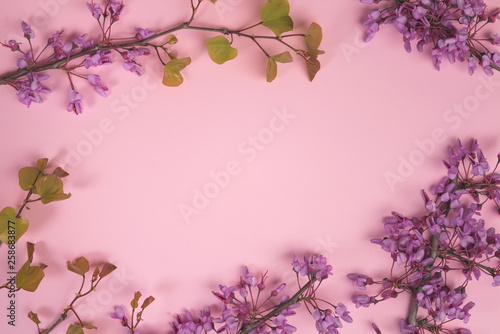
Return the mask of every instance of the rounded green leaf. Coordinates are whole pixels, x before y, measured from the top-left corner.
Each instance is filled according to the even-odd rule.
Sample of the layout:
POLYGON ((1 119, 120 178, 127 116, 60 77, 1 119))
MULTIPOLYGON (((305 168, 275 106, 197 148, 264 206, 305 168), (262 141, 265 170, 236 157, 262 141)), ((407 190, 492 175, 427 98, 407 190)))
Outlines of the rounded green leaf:
POLYGON ((18 173, 19 183, 20 186, 22 190, 28 191, 32 188, 37 178, 41 173, 40 169, 39 169, 35 167, 25 167, 20 169, 18 173))
POLYGON ((164 69, 163 84, 170 87, 176 87, 182 84, 183 78, 180 72, 184 68, 191 63, 191 57, 185 57, 187 58, 175 59, 171 60, 166 64, 164 69))
POLYGON ((211 59, 218 64, 222 64, 230 60, 234 59, 238 54, 237 49, 231 47, 230 43, 228 39, 222 36, 216 36, 205 41, 205 45, 207 46, 207 50, 211 59))
POLYGON ((320 62, 314 57, 310 57, 306 62, 306 67, 309 79, 310 79, 311 82, 314 78, 316 74, 320 69, 320 62))
POLYGON ((305 41, 308 52, 311 56, 316 56, 325 52, 323 51, 318 49, 322 40, 323 35, 322 34, 322 29, 320 25, 314 22, 310 25, 310 26, 306 34, 305 35, 305 41))
POLYGON ((67 266, 68 270, 80 275, 84 276, 89 270, 89 261, 84 257, 79 257, 73 262, 67 261, 67 266))
POLYGON ((42 158, 38 160, 37 163, 38 168, 42 171, 44 170, 48 162, 48 159, 46 158, 42 158))
POLYGON ((262 25, 270 29, 278 36, 285 32, 293 30, 293 22, 290 16, 289 17, 290 8, 289 4, 287 0, 269 0, 267 4, 262 8, 261 13, 262 25))
POLYGON ((61 179, 56 175, 51 174, 49 175, 44 175, 38 179, 35 185, 39 194, 41 198, 41 201, 44 205, 53 201, 63 200, 68 198, 72 195, 63 193, 63 183, 61 179))
POLYGON ((84 333, 83 329, 81 325, 73 324, 71 324, 68 328, 66 332, 66 334, 84 334, 84 333))
POLYGON ((277 64, 273 57, 269 57, 268 59, 266 71, 266 78, 267 82, 271 82, 276 78, 277 74, 277 64))
POLYGON ((291 55, 288 51, 272 56, 271 58, 277 62, 284 63, 288 63, 293 61, 293 59, 291 55))
POLYGON ((26 232, 29 226, 29 223, 27 219, 23 217, 17 218, 15 209, 11 207, 5 207, 0 213, 0 241, 7 245, 17 242, 20 237, 26 232))
POLYGON ((33 292, 37 289, 44 276, 44 273, 42 268, 35 266, 31 266, 29 262, 26 262, 18 272, 16 276, 15 282, 17 287, 26 291, 33 292))

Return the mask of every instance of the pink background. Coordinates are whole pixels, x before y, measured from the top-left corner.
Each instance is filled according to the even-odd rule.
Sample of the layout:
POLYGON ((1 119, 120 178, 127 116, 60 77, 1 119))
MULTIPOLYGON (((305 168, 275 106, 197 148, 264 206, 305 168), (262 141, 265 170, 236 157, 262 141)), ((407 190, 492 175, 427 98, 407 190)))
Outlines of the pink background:
MULTIPOLYGON (((187 309, 195 311, 215 302, 211 292, 220 284, 236 284, 243 264, 256 273, 269 269, 271 279, 293 284, 290 264, 292 254, 315 252, 323 253, 334 267, 334 275, 325 282, 321 295, 334 303, 343 302, 349 307, 355 323, 345 325, 342 334, 372 333, 370 322, 376 322, 384 333, 396 333, 399 318, 406 315, 407 303, 403 299, 391 301, 366 309, 355 309, 349 298, 356 292, 345 274, 361 271, 382 278, 391 264, 389 256, 368 240, 383 235, 382 218, 394 210, 410 215, 423 213, 419 192, 442 178, 447 149, 459 137, 468 143, 475 136, 493 163, 500 148, 499 123, 500 73, 490 78, 479 72, 469 78, 465 64, 451 65, 444 61, 440 72, 436 71, 428 54, 405 53, 400 35, 391 27, 385 27, 369 45, 361 42, 361 21, 369 7, 352 0, 328 1, 306 1, 290 0, 296 31, 304 32, 311 21, 319 22, 324 31, 322 68, 313 83, 309 83, 303 62, 297 57, 293 64, 280 64, 276 81, 270 84, 265 82, 265 56, 247 40, 234 40, 240 56, 220 67, 209 59, 202 42, 215 34, 189 31, 178 32, 179 43, 172 48, 181 57, 190 56, 193 62, 183 72, 185 83, 178 89, 161 86, 162 68, 152 56, 142 61, 146 75, 140 78, 121 69, 121 62, 94 70, 110 88, 110 96, 104 100, 82 81, 76 82, 84 96, 84 113, 79 116, 66 112, 68 82, 63 74, 54 72, 48 84, 53 91, 42 105, 33 105, 28 109, 19 103, 13 89, 1 87, 3 109, 0 115, 1 206, 17 206, 25 196, 18 186, 17 171, 43 157, 49 158, 53 167, 61 166, 71 174, 65 181, 65 191, 73 194, 68 201, 43 205, 36 203, 25 214, 31 224, 18 250, 19 268, 26 258, 24 242, 36 242, 35 263, 47 263, 46 276, 36 293, 18 292, 17 327, 6 326, 6 298, 2 296, 0 333, 36 333, 35 325, 24 316, 31 310, 38 313, 43 327, 54 321, 80 286, 80 278, 66 269, 66 261, 85 255, 94 264, 109 260, 120 268, 89 298, 76 305, 83 319, 99 327, 94 333, 125 333, 118 323, 107 316, 116 305, 128 306, 137 289, 145 296, 153 295, 157 300, 145 311, 141 334, 168 332, 172 316, 187 309), (210 190, 212 197, 187 219, 179 212, 182 205, 193 205, 197 191, 210 190), (220 175, 230 164, 238 169, 222 187, 213 188, 213 175, 220 175), (257 149, 251 147, 251 137, 260 136, 265 143, 257 149), (288 124, 275 122, 276 114, 289 114, 288 124), (400 175, 399 181, 391 184, 386 177, 391 173, 400 175)), ((37 45, 62 28, 69 37, 85 32, 97 37, 98 29, 83 1, 53 0, 24 0, 20 2, 0 0, 4 15, 0 29, 1 42, 20 36, 20 20, 32 23, 37 35, 33 42, 37 45)), ((186 20, 189 14, 189 0, 148 1, 127 0, 124 13, 114 32, 128 37, 136 25, 154 31, 186 20)), ((255 23, 265 1, 219 0, 216 7, 207 2, 199 12, 199 23, 236 28, 255 23)), ((477 303, 468 326, 475 334, 496 332, 500 291, 491 287, 491 278, 469 284, 471 299, 477 303)), ((314 333, 314 322, 308 315, 301 315, 292 320, 301 333, 314 333)), ((0 73, 15 67, 15 56, 7 49, 0 50, 0 73)), ((0 247, 0 266, 5 269, 6 247, 0 247)), ((64 333, 74 316, 52 333, 64 333)), ((487 2, 491 6, 500 5, 499 0, 487 2)))

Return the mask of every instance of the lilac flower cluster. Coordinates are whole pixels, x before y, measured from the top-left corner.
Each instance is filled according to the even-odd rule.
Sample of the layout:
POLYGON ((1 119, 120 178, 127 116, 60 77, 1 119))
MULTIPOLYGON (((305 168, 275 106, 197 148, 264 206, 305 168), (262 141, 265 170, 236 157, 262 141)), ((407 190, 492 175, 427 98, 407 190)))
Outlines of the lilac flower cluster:
POLYGON ((338 334, 338 328, 342 327, 341 319, 349 323, 353 321, 346 307, 341 303, 334 307, 335 311, 329 309, 323 310, 319 308, 315 296, 315 292, 322 280, 327 278, 331 271, 332 267, 326 263, 326 257, 313 255, 304 257, 304 262, 299 262, 295 257, 292 264, 295 272, 299 275, 308 277, 308 281, 294 296, 282 295, 278 303, 273 300, 280 295, 287 285, 283 282, 266 294, 266 288, 267 272, 259 278, 245 267, 238 285, 233 286, 219 285, 219 290, 212 293, 222 305, 216 308, 222 309, 219 316, 211 316, 210 307, 205 307, 197 316, 193 316, 189 311, 185 311, 183 315, 177 315, 172 324, 173 334, 199 334, 213 331, 219 333, 223 332, 257 334, 288 334, 296 332, 296 328, 288 322, 290 317, 296 314, 295 310, 304 302, 313 309, 312 314, 315 320, 318 333, 338 334))
MULTIPOLYGON (((365 291, 368 285, 378 284, 382 286, 381 290, 376 296, 359 295, 352 298, 357 307, 366 307, 391 298, 395 298, 402 293, 409 293, 411 297, 410 313, 407 319, 400 319, 401 333, 416 334, 426 331, 433 333, 450 333, 443 325, 454 319, 467 323, 470 317, 469 311, 475 306, 472 301, 467 301, 466 287, 469 280, 479 280, 483 273, 493 278, 492 286, 500 286, 500 234, 496 232, 494 227, 487 228, 480 212, 487 201, 493 201, 499 210, 500 190, 498 182, 500 174, 495 173, 500 161, 500 153, 496 166, 489 174, 490 166, 476 140, 467 148, 458 140, 456 149, 449 148, 450 159, 444 162, 448 175, 432 190, 433 200, 423 189, 421 193, 426 211, 423 216, 410 218, 395 212, 383 221, 387 236, 370 240, 392 256, 393 261, 402 271, 391 270, 391 276, 377 282, 367 275, 357 274, 348 275, 355 286, 365 291), (460 276, 465 277, 460 285, 453 287, 448 277, 454 277, 459 281, 460 276), (421 318, 417 319, 417 309, 425 310, 421 318)), ((456 334, 471 332, 462 328, 456 334)))
POLYGON ((387 2, 383 8, 376 7, 370 11, 363 25, 367 27, 365 38, 366 43, 372 39, 382 24, 393 25, 403 36, 404 47, 407 52, 412 52, 412 42, 416 41, 416 47, 421 53, 426 45, 430 44, 432 48, 432 57, 435 68, 439 70, 443 58, 447 58, 450 63, 467 61, 469 74, 472 75, 479 65, 488 76, 493 74, 492 69, 500 70, 500 53, 494 47, 500 45, 500 34, 490 34, 480 37, 479 32, 487 25, 496 21, 500 13, 500 9, 488 10, 483 0, 360 0, 366 4, 377 4, 381 2, 387 2))
MULTIPOLYGON (((21 48, 22 43, 12 40, 1 44, 12 51, 21 54, 17 60, 17 66, 19 70, 29 70, 24 78, 5 82, 16 89, 19 101, 29 107, 33 102, 40 103, 44 101, 43 94, 50 94, 50 90, 39 82, 50 78, 48 74, 38 74, 34 71, 35 67, 51 63, 55 60, 59 61, 56 67, 66 72, 70 82, 69 99, 67 110, 78 114, 82 113, 82 95, 75 87, 73 80, 76 77, 84 79, 103 97, 107 97, 108 86, 101 82, 99 75, 88 73, 79 73, 79 69, 83 68, 87 69, 110 64, 114 61, 111 57, 112 50, 116 51, 124 59, 123 68, 128 71, 140 76, 142 72, 137 57, 151 55, 150 49, 142 47, 121 47, 113 42, 111 38, 111 26, 118 21, 124 8, 124 4, 115 0, 109 0, 104 9, 94 1, 86 4, 93 17, 97 20, 102 32, 102 41, 98 42, 88 38, 88 34, 82 34, 71 40, 63 41, 63 31, 56 32, 48 39, 46 45, 39 53, 35 54, 31 41, 35 38, 35 32, 28 23, 22 21, 21 28, 24 36, 28 42, 28 49, 21 48), (83 61, 76 61, 78 57, 83 57, 83 61), (44 53, 51 53, 44 57, 44 53)), ((129 40, 139 41, 156 34, 141 28, 135 28, 136 35, 129 40)))

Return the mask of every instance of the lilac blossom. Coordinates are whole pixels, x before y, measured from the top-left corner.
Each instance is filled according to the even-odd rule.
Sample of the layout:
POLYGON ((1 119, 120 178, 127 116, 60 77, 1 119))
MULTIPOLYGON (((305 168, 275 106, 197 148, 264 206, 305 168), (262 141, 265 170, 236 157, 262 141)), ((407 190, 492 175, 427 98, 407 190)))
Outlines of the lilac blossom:
POLYGON ((50 89, 42 85, 41 81, 47 80, 49 77, 49 75, 40 75, 36 73, 29 73, 25 80, 16 82, 17 94, 19 101, 29 107, 32 102, 38 103, 42 103, 43 99, 41 94, 46 94, 50 93, 50 89))
MULTIPOLYGON (((469 75, 473 74, 479 65, 488 76, 493 74, 492 69, 500 70, 499 63, 493 56, 494 51, 490 50, 482 41, 489 40, 493 46, 499 45, 500 38, 498 34, 488 34, 484 37, 480 35, 480 31, 488 24, 495 22, 499 15, 500 9, 488 10, 482 0, 462 0, 456 1, 438 0, 434 1, 424 0, 408 1, 389 0, 381 2, 384 6, 371 9, 368 13, 363 25, 367 27, 364 38, 365 42, 371 41, 381 25, 393 25, 402 36, 404 47, 407 52, 412 52, 412 43, 416 43, 417 50, 422 53, 425 46, 432 45, 432 59, 435 69, 440 70, 443 59, 447 58, 450 63, 467 61, 469 75)), ((368 4, 380 3, 379 1, 367 0, 359 0, 363 3, 368 4)))
POLYGON ((114 312, 110 314, 111 318, 120 320, 122 326, 127 326, 128 324, 128 320, 126 316, 125 317, 125 312, 123 308, 121 306, 117 306, 116 308, 115 306, 114 312))
POLYGON ((92 15, 95 19, 99 20, 100 16, 103 15, 103 11, 99 4, 96 4, 92 2, 93 3, 87 3, 87 7, 92 14, 92 15))
POLYGON ((21 27, 24 34, 24 37, 28 39, 33 39, 35 36, 35 34, 33 30, 30 25, 23 21, 22 20, 21 27))
POLYGON ((100 50, 96 52, 93 52, 87 56, 85 58, 84 63, 84 67, 86 68, 95 67, 103 65, 110 64, 112 61, 110 57, 109 56, 111 52, 110 50, 100 50))
POLYGON ((138 40, 142 40, 152 36, 155 35, 155 32, 149 32, 148 29, 136 28, 134 30, 136 33, 136 37, 138 40))
MULTIPOLYGON (((449 148, 450 158, 445 164, 448 176, 440 181, 432 190, 433 199, 422 189, 421 194, 425 209, 422 216, 410 218, 396 212, 384 219, 385 237, 371 239, 385 251, 390 253, 393 263, 398 265, 392 267, 390 276, 372 284, 381 285, 379 293, 372 297, 366 294, 355 296, 352 300, 356 307, 365 307, 406 293, 411 296, 411 316, 407 319, 402 319, 400 323, 401 333, 412 334, 432 332, 437 328, 444 333, 450 331, 443 326, 452 319, 467 323, 471 316, 470 312, 475 303, 467 300, 466 288, 468 281, 474 279, 479 280, 486 275, 493 277, 492 287, 500 285, 500 275, 495 264, 488 266, 493 258, 496 262, 500 249, 500 236, 493 227, 487 228, 485 219, 481 215, 481 211, 486 202, 490 200, 494 201, 496 207, 500 208, 499 197, 500 188, 497 181, 500 177, 495 170, 500 164, 500 152, 493 171, 476 139, 468 147, 458 139, 455 148, 449 148), (461 272, 465 277, 461 279, 448 280, 448 275, 461 272), (456 170, 450 176, 452 167, 456 170)), ((357 274, 351 274, 347 276, 362 290, 366 290, 369 276, 357 274)), ((461 333, 469 333, 464 329, 460 329, 461 333)))
POLYGON ((104 97, 108 97, 107 96, 108 87, 107 87, 103 84, 102 83, 99 75, 89 74, 87 77, 87 79, 91 85, 95 88, 98 94, 104 97))
POLYGON ((69 91, 69 101, 67 109, 69 111, 74 111, 77 115, 82 113, 82 105, 81 107, 82 94, 79 93, 73 89, 69 91))
POLYGON ((14 40, 9 40, 7 44, 3 43, 0 42, 0 44, 11 49, 11 51, 16 52, 14 51, 19 51, 19 45, 22 43, 19 43, 14 40))

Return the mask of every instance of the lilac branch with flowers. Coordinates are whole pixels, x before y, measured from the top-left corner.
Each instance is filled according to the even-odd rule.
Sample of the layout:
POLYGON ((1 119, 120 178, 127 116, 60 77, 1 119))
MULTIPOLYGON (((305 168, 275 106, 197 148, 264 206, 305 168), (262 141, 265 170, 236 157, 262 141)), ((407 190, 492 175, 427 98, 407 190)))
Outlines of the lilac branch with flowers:
POLYGON ((429 196, 425 190, 421 191, 426 212, 423 216, 410 218, 396 212, 384 220, 384 226, 388 235, 382 238, 377 238, 370 240, 390 254, 393 262, 389 277, 379 281, 363 274, 353 274, 347 275, 359 289, 366 290, 368 285, 381 285, 381 290, 375 295, 371 296, 364 294, 352 298, 357 307, 366 307, 408 293, 411 297, 408 316, 400 320, 401 333, 408 334, 431 333, 441 333, 470 334, 470 330, 463 328, 453 331, 447 327, 452 320, 461 320, 466 324, 471 316, 469 312, 475 305, 472 301, 466 302, 467 295, 466 290, 469 281, 486 276, 492 277, 492 287, 500 286, 500 236, 492 226, 488 228, 481 214, 486 203, 493 202, 498 213, 500 213, 500 175, 497 171, 500 161, 500 153, 497 157, 497 162, 491 173, 489 164, 475 139, 469 147, 464 147, 459 139, 455 149, 449 148, 450 159, 444 162, 447 172, 447 177, 432 189, 433 199, 429 196), (462 284, 452 285, 455 280, 462 284))
POLYGON ((49 70, 63 70, 67 75, 70 84, 68 110, 81 115, 83 97, 73 79, 78 78, 86 80, 102 97, 107 97, 109 88, 101 81, 100 75, 92 73, 82 73, 82 68, 88 69, 113 63, 112 53, 116 52, 123 60, 123 69, 139 76, 142 74, 141 64, 137 58, 150 55, 153 48, 159 60, 165 67, 163 82, 166 86, 179 86, 184 81, 180 72, 191 62, 191 57, 177 58, 169 48, 177 42, 177 38, 170 34, 182 30, 193 30, 215 32, 218 36, 205 41, 210 58, 217 64, 222 64, 235 58, 239 52, 232 45, 234 37, 247 39, 253 42, 264 54, 267 59, 266 77, 268 82, 273 81, 277 74, 277 62, 286 63, 294 61, 289 50, 273 56, 258 41, 263 40, 272 40, 288 49, 305 61, 309 79, 312 80, 321 67, 317 57, 324 52, 318 49, 322 38, 322 28, 313 22, 306 33, 285 34, 293 29, 293 22, 289 14, 290 6, 287 0, 269 0, 262 9, 260 21, 248 27, 237 29, 222 28, 206 26, 197 26, 192 24, 203 0, 191 1, 191 15, 188 20, 177 25, 154 32, 141 28, 135 28, 135 35, 124 38, 117 38, 112 35, 112 28, 119 20, 124 10, 124 4, 115 0, 110 0, 103 8, 96 2, 87 3, 87 7, 92 15, 97 21, 102 35, 98 41, 89 38, 87 34, 82 34, 70 41, 63 41, 63 31, 55 32, 47 41, 44 47, 38 53, 32 43, 36 33, 27 22, 22 22, 21 28, 29 47, 23 49, 20 42, 13 40, 0 44, 14 52, 20 53, 17 63, 17 70, 0 76, 0 85, 8 85, 15 89, 20 102, 28 107, 33 103, 42 103, 45 95, 52 91, 44 82, 50 78, 45 72, 49 70), (246 31, 259 26, 264 26, 272 31, 273 35, 261 35, 246 31), (302 39, 302 46, 295 46, 285 41, 296 38, 302 39), (152 42, 166 36, 165 40, 152 42), (230 41, 223 36, 230 36, 230 41))
POLYGON ((407 52, 412 52, 412 43, 416 41, 416 49, 422 53, 427 45, 432 48, 432 59, 434 67, 439 71, 443 59, 447 58, 450 63, 467 61, 469 74, 472 75, 479 66, 487 76, 493 75, 493 70, 500 71, 500 53, 495 47, 500 46, 500 34, 487 32, 489 27, 499 18, 500 8, 489 10, 483 0, 359 0, 365 4, 374 4, 385 3, 385 5, 371 9, 363 23, 366 27, 365 42, 372 40, 382 25, 393 25, 403 36, 404 47, 407 52))
POLYGON ((197 320, 188 310, 183 316, 177 315, 172 325, 173 334, 179 334, 220 332, 244 334, 289 334, 295 332, 296 328, 288 322, 289 317, 296 314, 295 310, 303 304, 314 319, 316 328, 319 333, 339 334, 338 329, 343 327, 341 320, 349 323, 353 321, 345 305, 341 303, 335 305, 316 297, 316 292, 324 279, 328 278, 331 274, 332 266, 327 263, 327 259, 320 255, 304 256, 304 260, 300 261, 294 256, 292 267, 296 274, 299 290, 291 297, 283 294, 277 304, 274 300, 285 290, 286 284, 282 283, 267 294, 263 292, 266 288, 267 272, 260 276, 260 280, 244 266, 239 285, 231 286, 219 285, 219 292, 212 292, 222 305, 216 305, 215 309, 221 309, 220 315, 216 317, 211 316, 211 308, 207 306, 200 313, 197 320), (299 276, 307 277, 307 282, 301 286, 299 276))

